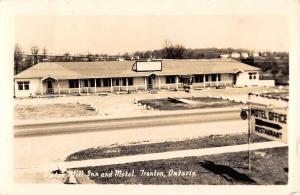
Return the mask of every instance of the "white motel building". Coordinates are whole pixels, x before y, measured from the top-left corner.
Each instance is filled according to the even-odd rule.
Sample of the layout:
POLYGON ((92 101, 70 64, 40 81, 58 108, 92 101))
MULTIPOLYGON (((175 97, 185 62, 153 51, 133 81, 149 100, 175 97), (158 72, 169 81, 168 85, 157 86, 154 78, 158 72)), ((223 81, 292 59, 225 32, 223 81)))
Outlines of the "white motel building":
POLYGON ((71 94, 75 95, 80 94, 91 94, 105 92, 112 92, 152 90, 179 90, 183 87, 182 76, 192 76, 193 79, 192 88, 204 88, 222 86, 238 87, 251 86, 274 86, 274 80, 259 80, 260 69, 240 62, 232 59, 193 60, 184 60, 162 59, 164 60, 140 61, 112 61, 90 62, 47 62, 39 63, 24 71, 14 76, 15 97, 24 97, 35 96, 71 94))

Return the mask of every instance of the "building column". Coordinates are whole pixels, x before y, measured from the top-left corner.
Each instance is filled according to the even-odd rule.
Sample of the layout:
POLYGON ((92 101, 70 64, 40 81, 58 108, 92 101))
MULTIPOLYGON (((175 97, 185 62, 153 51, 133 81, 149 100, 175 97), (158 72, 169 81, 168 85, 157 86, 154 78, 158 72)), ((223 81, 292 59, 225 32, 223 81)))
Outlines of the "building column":
POLYGON ((206 75, 204 74, 203 82, 204 84, 204 89, 206 86, 206 75))
POLYGON ((118 78, 119 82, 119 91, 120 93, 121 83, 121 78, 118 78))
POLYGON ((128 78, 126 78, 126 83, 127 93, 129 91, 128 82, 128 78))
POLYGON ((144 80, 145 86, 145 90, 147 90, 147 77, 145 77, 144 80))
POLYGON ((217 74, 216 79, 216 84, 218 87, 219 81, 219 74, 217 74))
POLYGON ((43 80, 41 80, 40 91, 41 89, 41 95, 43 95, 43 80))
POLYGON ((81 82, 82 81, 78 80, 78 86, 79 94, 81 94, 81 88, 80 90, 81 86, 81 82))
POLYGON ((160 91, 161 89, 161 83, 160 76, 158 76, 158 87, 160 91))
POLYGON ((110 80, 111 92, 113 92, 113 91, 112 78, 110 80))
POLYGON ((94 93, 96 93, 97 89, 96 81, 96 77, 94 80, 94 93))
POLYGON ((179 77, 177 76, 175 77, 176 85, 176 90, 178 90, 179 86, 179 77))

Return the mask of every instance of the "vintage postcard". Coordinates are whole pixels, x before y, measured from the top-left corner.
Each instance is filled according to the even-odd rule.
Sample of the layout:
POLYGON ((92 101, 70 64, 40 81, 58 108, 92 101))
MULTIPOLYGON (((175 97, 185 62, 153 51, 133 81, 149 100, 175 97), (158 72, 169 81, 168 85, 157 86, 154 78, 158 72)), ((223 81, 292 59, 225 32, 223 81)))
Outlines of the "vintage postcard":
MULTIPOLYGON (((212 189, 222 187, 232 189, 247 187, 251 190, 261 187, 275 189, 274 194, 296 193, 294 173, 297 169, 291 163, 295 150, 290 148, 297 140, 290 127, 291 71, 291 49, 293 17, 286 12, 294 2, 288 2, 284 8, 278 1, 273 8, 281 12, 265 13, 246 10, 247 1, 235 1, 205 2, 205 6, 218 5, 222 11, 206 12, 198 10, 181 12, 129 12, 98 11, 78 12, 78 5, 85 6, 83 2, 66 1, 63 8, 74 9, 70 12, 53 11, 55 7, 38 4, 45 12, 33 11, 26 14, 24 10, 13 15, 11 51, 12 56, 10 97, 12 113, 12 178, 17 194, 24 194, 18 186, 49 186, 62 188, 77 188, 106 189, 106 193, 121 193, 123 186, 130 195, 140 192, 144 189, 149 192, 168 193, 165 187, 172 189, 174 193, 197 193, 212 189), (237 10, 228 7, 235 4, 237 10)), ((107 4, 134 8, 136 1, 120 2, 113 4, 102 1, 90 1, 96 7, 107 4)), ((178 11, 184 1, 174 1, 178 11)), ((199 5, 198 1, 190 1, 190 5, 199 5)), ((142 5, 153 6, 145 1, 142 5)), ((48 191, 40 189, 39 194, 48 191)), ((231 194, 235 192, 224 191, 231 194)))

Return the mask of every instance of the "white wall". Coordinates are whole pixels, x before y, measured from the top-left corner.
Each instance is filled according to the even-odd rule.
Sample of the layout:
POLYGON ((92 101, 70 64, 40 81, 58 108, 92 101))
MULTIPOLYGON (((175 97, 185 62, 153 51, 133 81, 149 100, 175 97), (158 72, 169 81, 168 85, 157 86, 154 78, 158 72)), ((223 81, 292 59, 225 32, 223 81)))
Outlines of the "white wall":
POLYGON ((145 85, 145 78, 143 77, 136 77, 134 78, 133 79, 133 84, 136 85, 145 85))
POLYGON ((40 94, 41 80, 39 79, 15 79, 15 96, 18 97, 29 97, 31 95, 33 96, 38 95, 40 94), (18 86, 17 82, 24 82, 28 81, 29 83, 29 90, 18 90, 18 86))
POLYGON ((251 72, 241 72, 243 73, 238 73, 236 82, 236 86, 275 86, 275 81, 273 80, 259 80, 259 74, 257 71, 256 78, 257 79, 249 79, 249 73, 251 72))
POLYGON ((251 79, 250 81, 249 77, 249 73, 247 72, 241 72, 237 74, 236 81, 236 86, 247 86, 258 85, 259 78, 259 74, 257 72, 256 77, 256 79, 251 79))
POLYGON ((221 81, 232 81, 232 79, 231 74, 227 73, 223 73, 225 74, 221 74, 221 81))

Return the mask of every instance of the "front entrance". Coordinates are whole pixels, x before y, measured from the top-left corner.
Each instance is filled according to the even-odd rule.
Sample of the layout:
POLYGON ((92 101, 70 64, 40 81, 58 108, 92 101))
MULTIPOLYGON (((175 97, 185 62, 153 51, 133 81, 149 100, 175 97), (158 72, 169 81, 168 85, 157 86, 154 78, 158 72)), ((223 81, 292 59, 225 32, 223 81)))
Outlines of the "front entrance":
POLYGON ((235 74, 233 74, 233 85, 236 85, 237 77, 237 75, 235 74))
POLYGON ((53 82, 50 80, 45 81, 47 82, 46 87, 47 85, 47 94, 53 94, 54 93, 53 86, 53 82))
POLYGON ((147 88, 148 90, 152 90, 153 88, 153 78, 150 76, 148 76, 147 79, 147 88))

